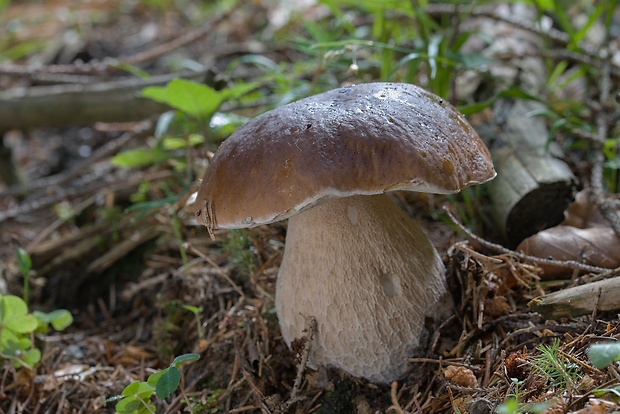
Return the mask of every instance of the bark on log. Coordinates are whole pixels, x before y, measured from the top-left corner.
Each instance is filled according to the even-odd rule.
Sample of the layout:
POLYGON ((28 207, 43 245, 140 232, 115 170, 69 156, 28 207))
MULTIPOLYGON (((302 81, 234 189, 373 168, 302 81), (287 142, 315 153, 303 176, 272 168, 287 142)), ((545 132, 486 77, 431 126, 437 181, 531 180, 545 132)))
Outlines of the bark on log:
POLYGON ((528 305, 532 310, 540 314, 547 319, 557 319, 569 317, 574 317, 591 314, 595 309, 598 311, 615 311, 620 309, 620 277, 614 278, 566 289, 536 298, 530 301, 528 305))
POLYGON ((206 73, 186 72, 178 74, 155 76, 145 80, 133 78, 95 84, 73 85, 60 85, 13 89, 0 93, 0 133, 15 129, 28 129, 38 127, 65 127, 89 125, 95 122, 125 122, 141 120, 166 111, 169 107, 139 96, 141 90, 146 87, 164 85, 173 79, 182 77, 196 80, 204 77, 206 73))
POLYGON ((495 219, 501 228, 509 246, 513 247, 526 238, 542 230, 558 224, 563 220, 563 213, 575 194, 575 179, 570 169, 564 162, 552 155, 546 147, 548 133, 544 120, 527 115, 542 105, 533 101, 511 100, 501 100, 495 104, 492 124, 480 127, 478 131, 489 147, 498 175, 488 186, 493 205, 492 210, 495 219))
MULTIPOLYGON (((494 103, 492 119, 485 125, 477 126, 477 130, 490 149, 498 175, 488 186, 492 202, 493 215, 509 246, 514 247, 523 239, 545 228, 558 224, 563 218, 563 212, 574 194, 575 179, 569 167, 548 149, 548 131, 544 118, 531 116, 532 112, 545 107, 540 102, 501 96, 494 103)), ((494 40, 486 49, 470 51, 483 54, 495 60, 489 67, 490 74, 500 81, 501 86, 495 86, 496 92, 508 85, 516 85, 534 96, 543 97, 545 88, 545 65, 542 58, 542 42, 537 34, 494 20, 482 19, 477 22, 478 28, 494 40)), ((536 20, 536 13, 530 8, 518 5, 499 5, 496 13, 531 21, 536 20)), ((463 87, 474 88, 470 78, 463 80, 463 87)))

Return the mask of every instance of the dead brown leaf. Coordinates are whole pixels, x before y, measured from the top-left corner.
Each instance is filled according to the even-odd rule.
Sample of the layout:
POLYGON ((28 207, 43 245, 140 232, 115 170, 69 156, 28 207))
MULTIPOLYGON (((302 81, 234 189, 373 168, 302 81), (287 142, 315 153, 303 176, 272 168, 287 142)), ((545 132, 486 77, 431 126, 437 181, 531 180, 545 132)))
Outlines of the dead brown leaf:
MULTIPOLYGON (((517 250, 526 254, 543 258, 551 258, 558 261, 578 261, 589 265, 606 268, 615 268, 620 266, 620 238, 616 235, 611 227, 597 226, 584 229, 564 225, 560 225, 540 232, 526 239, 518 245, 517 250)), ((541 264, 545 279, 550 279, 568 275, 573 271, 567 267, 541 264)))
MULTIPOLYGON (((603 268, 615 268, 620 266, 620 240, 601 213, 599 208, 592 198, 591 191, 583 190, 576 195, 575 200, 564 212, 565 220, 558 226, 544 230, 522 241, 516 250, 536 257, 552 259, 558 261, 574 261, 603 268)), ((568 267, 545 264, 539 264, 543 271, 543 279, 556 279, 569 276, 574 271, 568 267)))

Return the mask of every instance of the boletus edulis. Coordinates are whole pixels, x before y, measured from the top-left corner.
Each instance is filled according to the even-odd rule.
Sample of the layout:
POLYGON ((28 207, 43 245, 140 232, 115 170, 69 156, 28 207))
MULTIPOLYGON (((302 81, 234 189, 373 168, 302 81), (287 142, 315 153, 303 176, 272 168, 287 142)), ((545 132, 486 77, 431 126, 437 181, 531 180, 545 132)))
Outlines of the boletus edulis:
POLYGON ((406 369, 408 356, 419 346, 424 333, 425 319, 445 316, 451 309, 443 262, 423 230, 387 196, 386 192, 397 190, 437 193, 455 193, 468 186, 488 181, 496 175, 488 150, 465 118, 448 102, 414 85, 397 83, 369 83, 332 90, 288 104, 260 115, 242 126, 222 144, 207 169, 196 199, 196 216, 209 230, 246 228, 289 219, 283 258, 276 285, 276 309, 284 339, 289 346, 294 339, 303 337, 308 317, 316 320, 317 331, 308 356, 310 366, 337 367, 355 376, 381 383, 397 379, 406 369))

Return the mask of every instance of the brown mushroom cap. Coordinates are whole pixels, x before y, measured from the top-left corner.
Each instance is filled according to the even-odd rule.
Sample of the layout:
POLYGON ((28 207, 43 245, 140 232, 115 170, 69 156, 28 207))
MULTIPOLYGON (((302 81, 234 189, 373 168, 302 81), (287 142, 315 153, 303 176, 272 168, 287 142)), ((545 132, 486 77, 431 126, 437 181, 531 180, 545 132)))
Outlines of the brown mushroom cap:
POLYGON ((196 212, 210 228, 236 228, 251 227, 285 219, 313 205, 322 199, 360 194, 377 194, 392 190, 405 190, 439 193, 455 193, 468 186, 488 181, 496 175, 489 152, 465 118, 452 105, 435 95, 411 84, 393 83, 369 83, 335 89, 288 104, 258 116, 240 128, 223 143, 206 172, 197 197, 196 212))

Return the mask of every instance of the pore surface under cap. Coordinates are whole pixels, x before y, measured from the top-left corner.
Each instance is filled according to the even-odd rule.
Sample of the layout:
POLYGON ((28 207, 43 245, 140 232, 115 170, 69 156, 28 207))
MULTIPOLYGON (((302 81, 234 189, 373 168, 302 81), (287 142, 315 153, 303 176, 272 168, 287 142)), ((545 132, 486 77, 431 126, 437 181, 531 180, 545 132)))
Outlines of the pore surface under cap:
POLYGON ((209 216, 212 228, 233 228, 250 227, 287 218, 325 198, 362 194, 376 194, 391 190, 406 190, 441 193, 456 192, 467 186, 484 182, 495 176, 489 153, 474 130, 460 113, 446 101, 414 85, 395 83, 369 83, 332 90, 291 103, 258 116, 241 127, 222 144, 206 172, 196 201, 197 213, 209 216))

